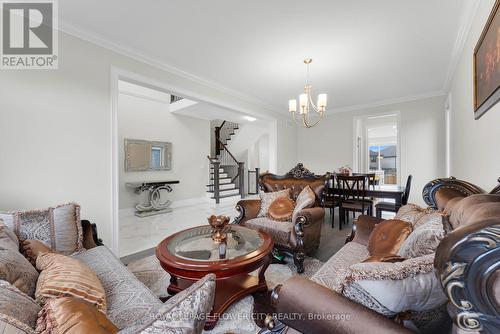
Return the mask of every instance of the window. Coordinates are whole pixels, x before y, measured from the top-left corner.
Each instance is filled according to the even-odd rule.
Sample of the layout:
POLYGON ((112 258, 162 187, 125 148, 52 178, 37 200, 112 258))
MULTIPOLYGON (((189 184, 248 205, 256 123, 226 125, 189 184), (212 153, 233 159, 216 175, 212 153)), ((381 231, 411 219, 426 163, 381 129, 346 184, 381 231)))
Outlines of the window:
POLYGON ((153 146, 151 149, 151 168, 158 169, 162 167, 162 151, 163 151, 162 147, 157 147, 153 146))

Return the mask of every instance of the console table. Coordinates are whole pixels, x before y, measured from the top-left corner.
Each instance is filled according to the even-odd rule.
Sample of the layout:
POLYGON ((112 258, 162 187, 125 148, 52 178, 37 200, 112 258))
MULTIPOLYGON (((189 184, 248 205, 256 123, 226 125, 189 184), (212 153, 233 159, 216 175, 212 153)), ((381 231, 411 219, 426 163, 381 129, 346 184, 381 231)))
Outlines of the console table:
POLYGON ((173 210, 169 208, 171 201, 167 200, 163 201, 161 198, 161 191, 164 190, 168 192, 172 191, 171 185, 180 183, 180 180, 167 180, 165 181, 143 182, 125 183, 126 187, 134 189, 135 193, 139 194, 145 191, 149 191, 149 199, 148 203, 140 203, 135 206, 136 210, 134 214, 139 217, 145 217, 165 213, 171 212, 173 210))

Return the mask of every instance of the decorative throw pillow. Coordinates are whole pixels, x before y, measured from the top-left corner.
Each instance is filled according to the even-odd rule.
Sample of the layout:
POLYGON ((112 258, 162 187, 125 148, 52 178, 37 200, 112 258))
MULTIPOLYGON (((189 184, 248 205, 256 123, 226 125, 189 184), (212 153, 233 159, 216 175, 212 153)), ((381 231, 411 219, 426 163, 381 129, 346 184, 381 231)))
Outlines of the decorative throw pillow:
POLYGON ((291 221, 292 215, 294 210, 295 204, 290 198, 280 197, 273 201, 269 208, 267 217, 276 221, 291 221))
POLYGON ((361 262, 389 262, 391 263, 404 261, 406 259, 396 254, 385 254, 383 255, 372 255, 367 258, 361 262))
POLYGON ((424 311, 433 309, 446 303, 447 299, 443 292, 440 281, 434 270, 434 254, 430 254, 421 257, 411 258, 401 262, 392 263, 382 262, 357 263, 349 267, 349 275, 346 276, 343 291, 349 290, 346 288, 352 284, 357 284, 363 293, 347 297, 368 307, 380 313, 384 314, 380 308, 373 308, 373 305, 365 304, 366 296, 369 296, 386 310, 394 314, 410 310, 415 311, 424 311))
POLYGON ((1 223, 0 224, 0 279, 8 282, 25 293, 30 296, 34 296, 36 284, 38 277, 38 273, 34 267, 30 263, 18 250, 18 242, 17 238, 10 229, 1 223))
POLYGON ((52 252, 50 248, 44 243, 38 240, 25 240, 21 242, 21 251, 22 253, 28 261, 34 265, 32 266, 36 266, 36 260, 39 254, 42 253, 52 252))
POLYGON ((34 329, 36 325, 37 317, 40 307, 34 300, 6 281, 0 280, 0 329, 5 330, 1 333, 16 333, 21 332, 30 333, 34 333, 34 329))
POLYGON ((158 312, 154 316, 149 315, 150 321, 143 325, 134 325, 121 331, 120 334, 142 334, 146 333, 151 334, 197 334, 202 332, 205 323, 206 317, 212 309, 214 300, 215 290, 215 274, 209 274, 183 291, 177 294, 164 303, 158 312))
POLYGON ((422 208, 417 205, 413 204, 409 204, 402 206, 398 211, 394 219, 400 220, 407 221, 413 224, 414 224, 423 216, 429 212, 426 209, 422 208))
POLYGON ((42 241, 54 250, 68 255, 80 250, 83 248, 83 232, 80 220, 80 205, 73 203, 69 203, 41 210, 35 210, 20 212, 0 213, 0 217, 8 227, 12 229, 20 240, 34 239, 42 241))
POLYGON ((48 300, 40 313, 37 323, 36 332, 42 334, 80 334, 84 333, 101 334, 106 334, 117 333, 118 329, 103 313, 98 311, 94 305, 80 299, 71 297, 63 297, 59 298, 53 298, 48 300))
POLYGON ((259 194, 261 199, 261 203, 260 210, 257 216, 258 217, 266 217, 270 206, 276 199, 281 197, 290 198, 290 189, 284 189, 284 190, 273 192, 267 192, 269 193, 262 192, 259 194))
POLYGON ((0 249, 4 249, 19 250, 19 242, 17 237, 14 232, 3 223, 3 220, 0 219, 0 249))
POLYGON ((295 207, 293 211, 292 218, 292 222, 295 222, 300 211, 306 208, 312 207, 314 204, 316 199, 316 195, 315 194, 309 186, 306 186, 300 193, 297 198, 296 201, 295 207))
POLYGON ((370 255, 384 255, 397 254, 404 241, 412 231, 411 223, 400 220, 387 220, 376 225, 370 235, 367 248, 370 255))
POLYGON ((403 243, 400 248, 398 254, 403 257, 408 258, 414 258, 435 253, 438 246, 445 234, 442 221, 441 220, 437 220, 435 214, 429 214, 420 219, 424 222, 419 221, 419 225, 408 237, 403 243))
POLYGON ((42 253, 38 255, 36 262, 37 269, 41 272, 37 283, 35 295, 37 302, 42 305, 50 298, 68 296, 79 298, 91 303, 95 305, 101 312, 106 313, 106 302, 105 291, 101 283, 96 275, 89 267, 79 260, 64 255, 53 253, 42 253))

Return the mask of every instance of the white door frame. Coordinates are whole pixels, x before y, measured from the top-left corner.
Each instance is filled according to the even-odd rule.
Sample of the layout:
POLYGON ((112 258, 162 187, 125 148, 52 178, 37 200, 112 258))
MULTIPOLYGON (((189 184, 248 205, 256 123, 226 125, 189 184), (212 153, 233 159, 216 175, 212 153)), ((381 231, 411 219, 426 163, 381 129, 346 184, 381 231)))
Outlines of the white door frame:
POLYGON ((110 76, 111 110, 111 161, 112 199, 111 203, 112 207, 112 223, 111 250, 119 257, 119 169, 121 165, 118 160, 119 158, 118 127, 118 100, 119 92, 118 81, 122 80, 159 90, 171 93, 175 92, 176 95, 187 97, 192 100, 217 105, 243 114, 255 116, 270 122, 270 157, 269 162, 271 170, 277 171, 277 119, 251 109, 242 108, 241 106, 235 105, 221 99, 199 93, 174 85, 114 66, 111 65, 110 76))
MULTIPOLYGON (((395 115, 397 124, 398 131, 397 138, 397 156, 396 160, 397 176, 397 184, 401 184, 401 180, 402 162, 403 160, 401 154, 402 138, 401 134, 402 132, 401 111, 389 111, 379 113, 367 114, 356 116, 353 119, 353 171, 360 171, 362 162, 359 161, 359 157, 363 155, 363 152, 367 153, 367 131, 365 126, 360 130, 365 131, 361 137, 360 135, 358 127, 359 122, 368 119, 388 116, 395 115), (358 137, 360 137, 362 142, 358 145, 358 137)), ((368 159, 365 155, 364 160, 368 159)))

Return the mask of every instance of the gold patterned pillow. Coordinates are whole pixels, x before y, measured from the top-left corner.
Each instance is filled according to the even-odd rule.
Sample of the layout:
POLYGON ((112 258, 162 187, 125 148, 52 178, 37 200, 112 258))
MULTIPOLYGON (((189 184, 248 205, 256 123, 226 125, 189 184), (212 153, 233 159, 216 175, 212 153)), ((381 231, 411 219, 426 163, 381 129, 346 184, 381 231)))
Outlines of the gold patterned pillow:
POLYGON ((106 315, 106 300, 105 291, 101 283, 95 273, 85 264, 79 260, 61 254, 51 253, 40 253, 37 258, 36 263, 37 269, 41 271, 36 288, 35 296, 38 303, 43 305, 47 299, 58 297, 74 297, 82 299, 94 305, 102 312, 106 315))
POLYGON ((396 220, 401 220, 409 222, 413 225, 421 218, 429 212, 428 210, 420 207, 420 206, 413 204, 408 204, 401 207, 394 218, 396 220))
POLYGON ((80 205, 73 203, 69 203, 40 210, 35 210, 4 213, 0 212, 0 217, 9 228, 13 230, 16 235, 21 241, 30 239, 39 240, 43 242, 53 250, 68 255, 81 250, 83 247, 83 232, 80 220, 80 205))
POLYGON ((290 189, 284 189, 284 190, 273 192, 267 192, 269 193, 262 192, 259 194, 261 199, 261 203, 260 210, 257 216, 258 217, 266 217, 268 213, 269 209, 269 208, 274 201, 278 198, 283 197, 290 198, 290 189))

